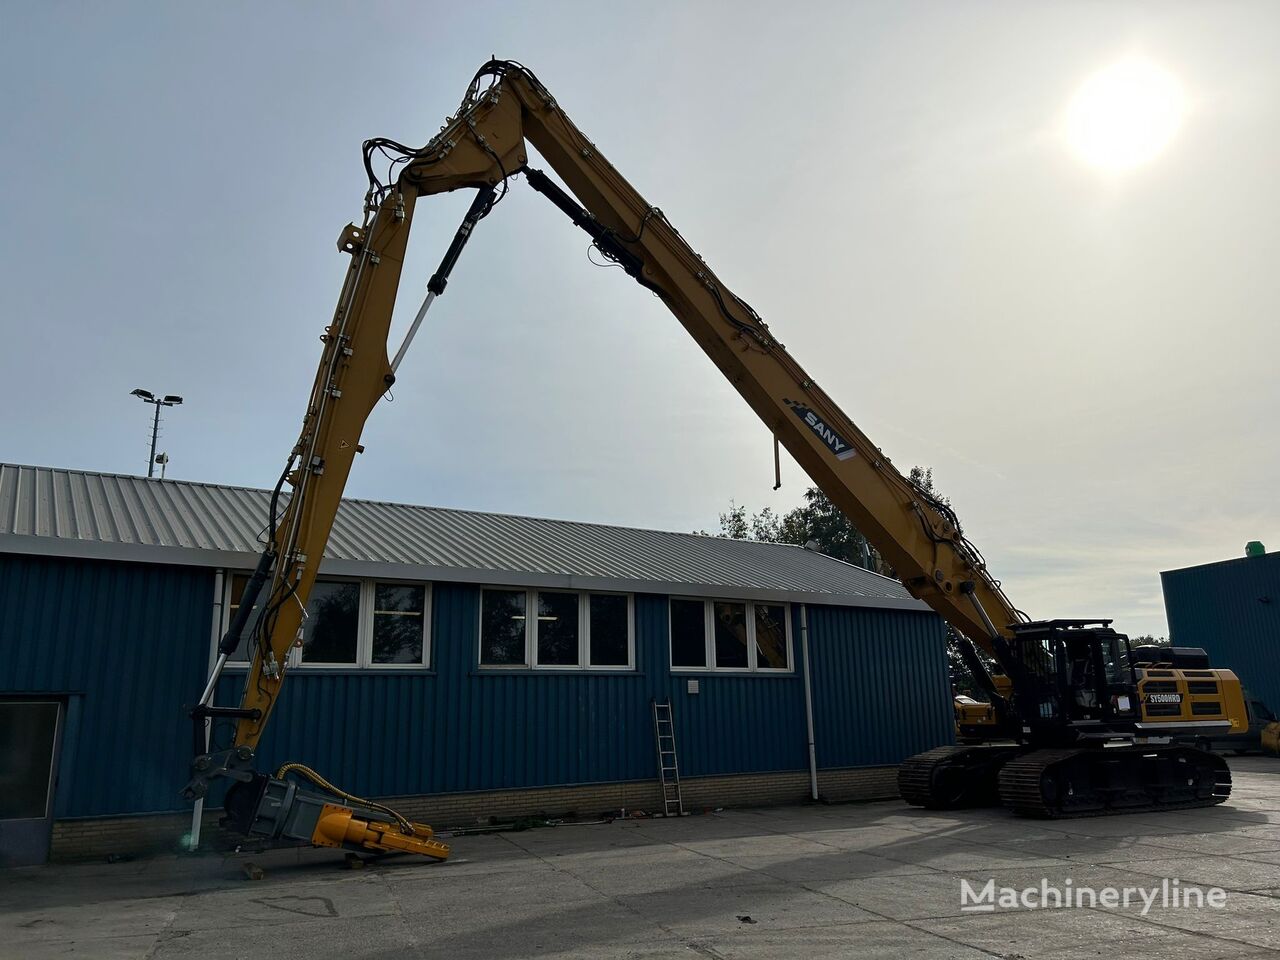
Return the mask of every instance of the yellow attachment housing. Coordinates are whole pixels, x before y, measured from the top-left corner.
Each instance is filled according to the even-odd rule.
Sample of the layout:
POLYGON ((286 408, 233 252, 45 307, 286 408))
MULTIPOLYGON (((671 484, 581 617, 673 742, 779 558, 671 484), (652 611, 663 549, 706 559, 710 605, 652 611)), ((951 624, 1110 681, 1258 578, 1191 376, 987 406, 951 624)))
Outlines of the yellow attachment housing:
POLYGON ((317 846, 334 847, 382 852, 404 852, 422 855, 443 861, 450 856, 450 846, 436 840, 430 827, 422 824, 412 824, 414 831, 412 835, 403 833, 395 825, 363 820, 356 817, 350 808, 327 803, 322 809, 311 841, 317 846))

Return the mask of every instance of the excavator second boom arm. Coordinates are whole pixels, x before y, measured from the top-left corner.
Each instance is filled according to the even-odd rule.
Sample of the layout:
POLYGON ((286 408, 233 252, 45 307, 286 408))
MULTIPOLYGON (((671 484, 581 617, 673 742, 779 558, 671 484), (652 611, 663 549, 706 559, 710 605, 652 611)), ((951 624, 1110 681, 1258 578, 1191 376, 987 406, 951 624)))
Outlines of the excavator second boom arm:
MULTIPOLYGON (((927 602, 957 629, 991 654, 1012 623, 1025 619, 1005 596, 948 507, 907 479, 801 368, 752 308, 722 282, 659 210, 644 199, 573 124, 548 91, 525 67, 506 61, 491 61, 479 71, 456 115, 424 149, 402 153, 403 168, 395 182, 373 188, 388 201, 498 183, 518 172, 591 236, 597 247, 644 286, 656 293, 792 456, 892 565, 913 595, 927 602), (542 172, 526 167, 525 140, 537 150, 568 187, 572 197, 542 172)), ((374 147, 395 148, 385 141, 372 141, 374 147)))

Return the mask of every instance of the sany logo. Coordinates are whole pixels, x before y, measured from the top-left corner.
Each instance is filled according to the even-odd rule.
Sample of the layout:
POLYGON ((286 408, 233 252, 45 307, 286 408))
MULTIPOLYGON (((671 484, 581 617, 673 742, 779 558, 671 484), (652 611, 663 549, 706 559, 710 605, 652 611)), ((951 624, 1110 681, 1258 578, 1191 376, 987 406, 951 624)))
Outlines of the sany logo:
POLYGON ((804 404, 784 398, 784 402, 809 428, 816 435, 826 444, 838 460, 846 460, 855 456, 856 452, 850 444, 834 430, 825 423, 816 413, 804 404))

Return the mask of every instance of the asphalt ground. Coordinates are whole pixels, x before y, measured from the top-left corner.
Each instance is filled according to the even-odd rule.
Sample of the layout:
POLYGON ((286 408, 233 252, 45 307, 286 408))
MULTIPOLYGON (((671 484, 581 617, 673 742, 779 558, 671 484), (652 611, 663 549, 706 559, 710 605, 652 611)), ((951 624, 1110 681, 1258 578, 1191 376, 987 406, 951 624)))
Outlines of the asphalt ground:
POLYGON ((1233 758, 1235 786, 1230 803, 1215 808, 1146 815, 1060 821, 1021 820, 999 809, 937 814, 894 802, 736 810, 696 817, 578 825, 453 838, 454 858, 445 865, 391 858, 351 871, 338 851, 311 850, 49 866, 0 871, 0 958, 203 958, 504 958, 508 957, 659 958, 920 957, 1034 959, 1116 956, 1168 960, 1280 956, 1280 759, 1233 758), (992 910, 964 910, 963 881, 979 894, 992 881, 992 910), (1108 906, 1106 889, 1129 893, 1129 905, 1108 906), (249 860, 263 867, 264 878, 250 881, 242 868, 249 860), (1072 904, 1053 907, 1053 889, 1072 904))

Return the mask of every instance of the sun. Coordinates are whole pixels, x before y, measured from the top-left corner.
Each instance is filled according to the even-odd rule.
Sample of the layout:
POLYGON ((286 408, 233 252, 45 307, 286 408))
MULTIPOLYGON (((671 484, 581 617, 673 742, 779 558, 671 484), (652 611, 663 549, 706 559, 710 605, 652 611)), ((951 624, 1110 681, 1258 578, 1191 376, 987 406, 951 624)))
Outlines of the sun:
POLYGON ((1170 73, 1148 60, 1136 57, 1122 60, 1089 77, 1072 97, 1066 111, 1065 136, 1074 151, 1087 163, 1111 172, 1124 172, 1148 163, 1160 154, 1177 133, 1186 113, 1186 101, 1181 85, 1170 73))

